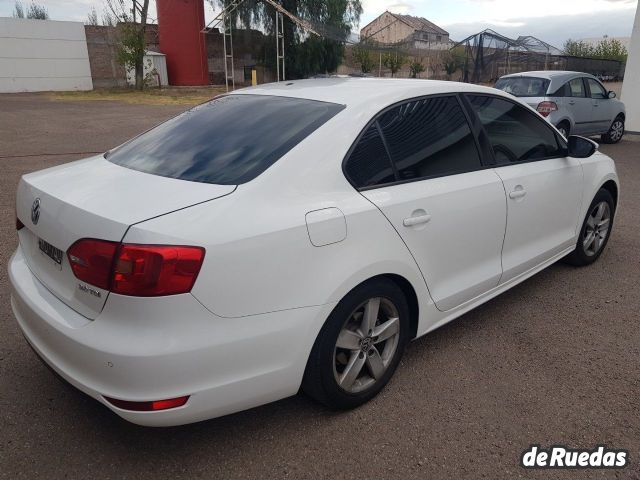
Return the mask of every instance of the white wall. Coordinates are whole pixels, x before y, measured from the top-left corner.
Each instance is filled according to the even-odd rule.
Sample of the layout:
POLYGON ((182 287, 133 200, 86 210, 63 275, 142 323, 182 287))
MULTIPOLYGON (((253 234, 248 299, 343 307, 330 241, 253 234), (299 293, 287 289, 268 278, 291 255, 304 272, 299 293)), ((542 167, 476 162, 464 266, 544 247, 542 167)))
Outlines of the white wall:
POLYGON ((627 116, 626 121, 626 130, 633 132, 640 133, 640 5, 636 11, 635 21, 629 49, 629 55, 626 67, 621 98, 625 104, 627 116))
POLYGON ((93 90, 84 26, 81 22, 69 22, 6 18, 0 18, 0 92, 52 91, 93 90))

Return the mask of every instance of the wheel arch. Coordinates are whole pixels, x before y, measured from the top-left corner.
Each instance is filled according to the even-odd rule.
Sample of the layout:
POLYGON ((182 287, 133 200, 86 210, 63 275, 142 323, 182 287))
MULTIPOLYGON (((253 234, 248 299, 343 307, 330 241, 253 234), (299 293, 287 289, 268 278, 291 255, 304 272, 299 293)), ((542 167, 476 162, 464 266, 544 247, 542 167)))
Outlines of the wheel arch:
POLYGON ((412 284, 407 279, 400 275, 394 274, 383 274, 378 276, 378 278, 386 278, 393 282, 403 291, 409 307, 410 335, 410 339, 416 338, 418 329, 419 319, 419 312, 420 314, 418 299, 416 292, 412 284))
POLYGON ((367 283, 379 279, 385 279, 393 283, 401 289, 408 303, 410 318, 410 332, 409 339, 416 339, 419 326, 420 312, 420 304, 418 294, 414 285, 406 276, 399 273, 394 273, 388 272, 386 273, 378 273, 362 279, 347 289, 342 289, 338 302, 348 295, 354 290, 367 283))
POLYGON ((612 196, 614 200, 614 207, 618 208, 617 207, 618 201, 618 187, 617 183, 613 180, 609 179, 601 185, 599 189, 604 189, 608 191, 612 196))

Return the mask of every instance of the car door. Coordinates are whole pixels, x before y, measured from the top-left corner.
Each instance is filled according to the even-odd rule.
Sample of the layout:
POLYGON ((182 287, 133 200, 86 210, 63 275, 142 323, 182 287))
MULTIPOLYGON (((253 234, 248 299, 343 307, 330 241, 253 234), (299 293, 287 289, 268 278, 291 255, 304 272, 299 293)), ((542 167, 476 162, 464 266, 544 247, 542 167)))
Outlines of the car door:
POLYGON ((375 142, 380 146, 371 148, 359 143, 347 161, 345 171, 364 196, 379 208, 404 241, 420 268, 436 307, 443 311, 451 309, 497 286, 502 272, 500 257, 506 222, 506 205, 504 189, 501 180, 492 169, 483 169, 474 136, 456 95, 418 98, 399 104, 381 113, 361 137, 370 143, 375 142), (388 160, 394 177, 390 183, 389 168, 378 168, 380 174, 367 174, 386 184, 369 185, 363 184, 364 177, 358 178, 358 172, 367 169, 362 151, 376 151, 388 160))
POLYGON ((585 77, 585 80, 591 101, 592 105, 592 120, 590 133, 602 133, 608 130, 613 120, 612 102, 608 101, 608 93, 602 84, 595 79, 589 77, 585 77))
POLYGON ((592 104, 591 98, 587 98, 585 85, 581 77, 570 80, 566 83, 564 89, 565 96, 560 100, 560 104, 568 110, 574 122, 573 128, 570 134, 581 134, 588 133, 589 129, 589 123, 591 120, 592 104))
POLYGON ((502 179, 507 197, 507 224, 502 255, 503 275, 500 282, 504 283, 548 260, 574 244, 577 231, 582 192, 583 174, 581 161, 566 156, 566 147, 563 140, 537 115, 524 107, 507 99, 488 95, 468 95, 468 99, 478 115, 493 148, 496 162, 495 171, 502 179))

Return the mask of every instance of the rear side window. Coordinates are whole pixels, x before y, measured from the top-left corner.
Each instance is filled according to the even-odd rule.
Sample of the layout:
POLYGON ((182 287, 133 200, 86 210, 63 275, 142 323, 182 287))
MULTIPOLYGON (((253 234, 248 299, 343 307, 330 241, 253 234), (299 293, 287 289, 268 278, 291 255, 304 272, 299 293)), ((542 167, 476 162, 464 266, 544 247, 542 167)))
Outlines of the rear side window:
POLYGON ((359 188, 363 188, 393 182, 396 180, 392 166, 376 123, 374 123, 363 134, 353 150, 345 165, 345 172, 353 184, 359 188))
POLYGON ((573 97, 586 97, 585 93, 584 84, 582 78, 577 78, 572 80, 567 83, 568 89, 568 96, 573 97))
POLYGON ((108 153, 105 157, 113 163, 139 171, 162 176, 198 182, 229 185, 246 183, 259 175, 314 131, 343 109, 343 105, 295 98, 255 95, 229 95, 218 98, 194 108, 158 126, 108 153))
POLYGON ((501 78, 496 83, 495 88, 499 89, 518 97, 541 97, 545 96, 550 83, 549 79, 545 79, 533 77, 512 77, 508 78, 501 78))
POLYGON ((456 98, 451 96, 427 98, 404 103, 382 114, 378 120, 398 173, 400 181, 448 175, 471 171, 480 168, 481 164, 474 138, 463 112, 456 98))
POLYGON ((564 156, 564 151, 560 146, 554 132, 540 117, 519 105, 496 97, 486 96, 466 95, 476 111, 492 145, 496 160, 498 164, 506 164, 564 156))
POLYGON ((566 83, 550 96, 557 97, 585 97, 585 93, 584 84, 581 78, 576 78, 566 83))

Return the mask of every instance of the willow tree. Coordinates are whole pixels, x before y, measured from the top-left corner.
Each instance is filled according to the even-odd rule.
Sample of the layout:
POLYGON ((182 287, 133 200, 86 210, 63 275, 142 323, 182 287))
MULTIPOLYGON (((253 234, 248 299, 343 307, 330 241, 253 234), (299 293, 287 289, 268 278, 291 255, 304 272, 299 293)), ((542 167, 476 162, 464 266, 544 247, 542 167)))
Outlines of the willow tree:
MULTIPOLYGON (((311 34, 295 24, 285 14, 284 19, 285 69, 287 79, 304 78, 310 75, 335 71, 344 57, 344 46, 353 28, 357 26, 362 12, 361 0, 329 0, 320 2, 316 0, 276 0, 281 6, 294 15, 308 22, 322 37, 311 34)), ((275 34, 275 8, 262 0, 245 0, 233 14, 236 27, 258 28, 271 37, 275 34)), ((276 43, 275 40, 265 42, 262 63, 275 69, 276 58, 276 43)), ((221 8, 230 3, 230 0, 207 0, 216 8, 221 8)))

